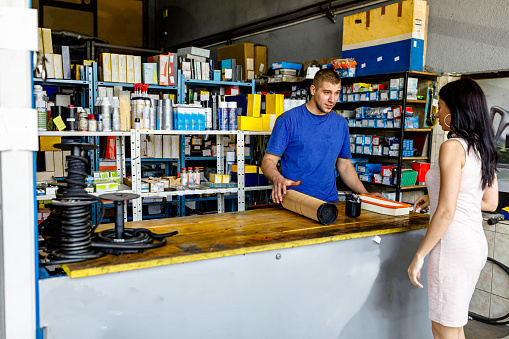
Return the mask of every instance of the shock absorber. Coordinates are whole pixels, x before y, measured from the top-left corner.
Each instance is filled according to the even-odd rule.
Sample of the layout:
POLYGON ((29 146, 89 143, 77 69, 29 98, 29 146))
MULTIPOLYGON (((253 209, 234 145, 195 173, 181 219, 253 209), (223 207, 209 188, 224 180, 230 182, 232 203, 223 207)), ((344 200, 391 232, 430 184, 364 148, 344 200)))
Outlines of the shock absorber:
POLYGON ((71 151, 71 155, 67 156, 67 176, 59 186, 57 197, 52 203, 52 211, 49 218, 40 225, 40 233, 46 239, 40 248, 47 254, 41 261, 43 265, 68 263, 87 260, 103 256, 105 253, 92 248, 92 236, 95 229, 100 223, 104 214, 104 205, 102 200, 85 192, 88 160, 81 156, 81 150, 95 150, 98 146, 85 143, 70 142, 53 145, 58 149, 71 151), (96 203, 102 204, 101 215, 96 226, 93 227, 89 212, 89 207, 96 203))
POLYGON ((125 253, 139 253, 146 249, 162 247, 167 243, 166 238, 178 234, 178 231, 165 234, 156 234, 147 229, 139 228, 124 228, 124 202, 128 200, 139 198, 139 194, 117 192, 115 193, 107 193, 100 196, 101 199, 114 201, 115 207, 115 228, 96 233, 92 245, 93 248, 99 248, 104 252, 119 255, 125 253))

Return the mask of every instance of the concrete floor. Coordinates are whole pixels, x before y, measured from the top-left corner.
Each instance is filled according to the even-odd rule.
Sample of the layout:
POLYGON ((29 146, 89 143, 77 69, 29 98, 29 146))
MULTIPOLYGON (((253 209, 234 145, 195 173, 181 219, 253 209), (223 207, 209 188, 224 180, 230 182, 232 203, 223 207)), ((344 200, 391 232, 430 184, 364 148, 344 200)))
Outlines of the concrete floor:
POLYGON ((474 320, 470 320, 464 329, 466 339, 509 339, 509 326, 498 326, 485 324, 474 320))

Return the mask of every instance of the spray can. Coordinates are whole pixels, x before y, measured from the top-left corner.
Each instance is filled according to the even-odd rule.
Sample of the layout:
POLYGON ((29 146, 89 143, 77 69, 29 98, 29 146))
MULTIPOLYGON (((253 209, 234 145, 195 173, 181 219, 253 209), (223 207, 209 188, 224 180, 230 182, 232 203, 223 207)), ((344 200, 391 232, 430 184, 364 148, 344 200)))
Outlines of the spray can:
POLYGON ((102 126, 102 130, 105 131, 110 131, 112 130, 111 121, 111 104, 108 97, 103 97, 101 100, 101 106, 102 126))
POLYGON ((219 110, 219 130, 228 130, 229 124, 229 112, 227 106, 227 102, 222 102, 221 100, 218 104, 219 110))
POLYGON ((190 131, 191 129, 192 131, 192 108, 189 106, 185 106, 183 107, 184 115, 184 124, 185 122, 184 130, 190 131))
POLYGON ((200 185, 200 181, 201 177, 200 179, 201 173, 200 175, 199 167, 194 167, 195 179, 195 184, 200 185))
POLYGON ((229 117, 228 125, 228 129, 231 130, 237 130, 237 103, 233 101, 227 103, 228 109, 228 119, 229 117))
POLYGON ((42 86, 38 85, 34 85, 34 89, 35 105, 37 113, 38 125, 38 130, 44 131, 47 130, 47 114, 46 103, 44 99, 44 94, 42 90, 42 86))
POLYGON ((102 98, 100 97, 98 97, 95 103, 94 108, 94 109, 96 124, 97 131, 101 131, 103 130, 102 125, 102 105, 101 107, 102 98))
POLYGON ((158 100, 157 100, 153 98, 149 98, 150 107, 149 108, 149 129, 153 130, 157 130, 158 128, 157 111, 157 107, 156 107, 158 100))
POLYGON ((157 126, 156 126, 158 130, 162 130, 165 129, 164 126, 164 121, 163 110, 164 100, 157 100, 156 114, 157 116, 157 126))
POLYGON ((150 129, 150 117, 151 103, 147 93, 148 85, 149 84, 145 84, 141 87, 143 91, 142 96, 144 100, 144 109, 142 123, 142 129, 150 129))
POLYGON ((176 127, 177 125, 178 124, 174 124, 174 117, 173 104, 171 99, 163 99, 163 109, 162 107, 164 118, 164 130, 173 130, 175 125, 176 127))
POLYGON ((139 125, 138 129, 142 129, 143 114, 144 116, 145 106, 145 101, 141 94, 141 85, 143 84, 136 84, 134 85, 135 91, 133 95, 132 100, 134 104, 131 109, 132 115, 132 122, 133 126, 135 125, 136 121, 136 119, 139 119, 139 125))
POLYGON ((141 129, 141 125, 140 118, 135 118, 134 127, 135 130, 137 130, 141 129))
POLYGON ((120 121, 119 102, 119 98, 117 97, 113 97, 112 104, 112 130, 115 131, 120 131, 120 121))

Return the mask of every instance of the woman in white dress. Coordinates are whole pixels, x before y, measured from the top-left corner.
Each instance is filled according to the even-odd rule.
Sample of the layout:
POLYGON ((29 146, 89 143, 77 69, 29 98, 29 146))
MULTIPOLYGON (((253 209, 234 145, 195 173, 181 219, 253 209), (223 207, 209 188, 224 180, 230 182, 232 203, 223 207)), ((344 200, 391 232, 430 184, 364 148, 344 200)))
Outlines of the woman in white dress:
POLYGON ((470 79, 460 79, 444 86, 440 91, 439 96, 438 120, 443 129, 450 132, 451 138, 440 146, 439 159, 426 175, 426 184, 429 195, 419 196, 414 205, 415 211, 430 207, 430 224, 425 236, 408 270, 411 282, 418 287, 423 287, 418 281, 425 257, 429 254, 428 265, 428 290, 429 314, 435 339, 464 339, 463 326, 468 322, 468 307, 481 271, 485 264, 487 256, 487 244, 482 225, 482 211, 494 211, 498 204, 498 186, 496 172, 498 155, 485 95, 477 83, 470 79))

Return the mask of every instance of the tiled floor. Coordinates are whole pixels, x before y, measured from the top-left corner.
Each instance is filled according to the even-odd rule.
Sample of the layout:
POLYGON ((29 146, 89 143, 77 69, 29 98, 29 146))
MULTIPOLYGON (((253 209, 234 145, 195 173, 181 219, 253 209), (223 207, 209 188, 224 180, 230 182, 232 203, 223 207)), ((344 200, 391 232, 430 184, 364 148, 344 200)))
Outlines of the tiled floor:
POLYGON ((497 326, 485 324, 474 320, 470 320, 464 329, 466 339, 509 339, 509 326, 497 326))

